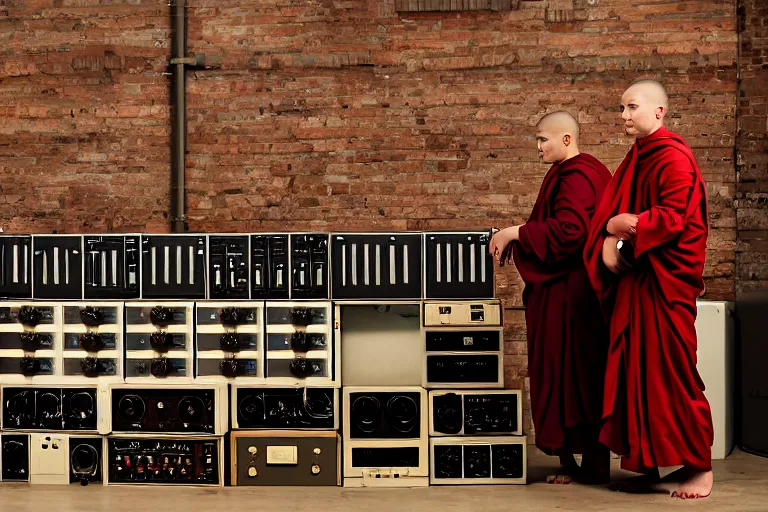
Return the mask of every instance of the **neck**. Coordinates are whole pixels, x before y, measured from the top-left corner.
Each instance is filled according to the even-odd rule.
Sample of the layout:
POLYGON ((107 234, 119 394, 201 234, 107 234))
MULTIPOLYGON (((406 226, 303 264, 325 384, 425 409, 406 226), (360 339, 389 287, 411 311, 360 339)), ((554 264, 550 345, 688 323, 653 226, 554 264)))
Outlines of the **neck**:
POLYGON ((572 146, 574 147, 569 147, 564 158, 556 162, 557 164, 561 164, 570 159, 580 154, 578 147, 572 146))
POLYGON ((641 136, 637 136, 638 139, 641 139, 650 135, 651 135, 656 132, 660 129, 664 127, 663 123, 660 123, 660 124, 656 126, 649 132, 641 136))

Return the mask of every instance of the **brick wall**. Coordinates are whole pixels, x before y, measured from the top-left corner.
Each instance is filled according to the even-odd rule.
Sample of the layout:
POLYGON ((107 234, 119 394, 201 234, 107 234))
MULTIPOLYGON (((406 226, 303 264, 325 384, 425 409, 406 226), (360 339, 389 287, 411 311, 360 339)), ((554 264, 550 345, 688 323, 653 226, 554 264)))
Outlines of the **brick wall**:
MULTIPOLYGON (((546 168, 537 159, 532 126, 547 111, 564 108, 578 114, 583 133, 582 148, 615 169, 632 141, 623 135, 617 105, 622 91, 636 77, 655 77, 667 84, 671 99, 670 128, 684 135, 693 147, 709 186, 712 227, 706 273, 709 298, 731 298, 734 294, 734 251, 736 243, 735 164, 737 61, 736 1, 524 0, 511 12, 397 14, 394 0, 189 0, 189 51, 219 60, 221 69, 190 72, 188 83, 188 214, 191 231, 475 229, 524 221, 530 211, 546 168)), ((167 231, 169 194, 169 79, 165 74, 170 46, 169 9, 165 0, 105 3, 100 0, 0 0, 0 225, 6 232, 167 231)), ((506 315, 507 384, 518 386, 526 379, 526 345, 518 275, 507 268, 497 277, 506 315)), ((742 227, 753 214, 739 215, 742 227)))
POLYGON ((739 293, 768 289, 768 21, 768 3, 761 0, 740 0, 738 9, 739 29, 739 62, 740 74, 738 97, 739 123, 736 143, 738 187, 737 191, 739 244, 737 251, 738 272, 736 286, 739 293))

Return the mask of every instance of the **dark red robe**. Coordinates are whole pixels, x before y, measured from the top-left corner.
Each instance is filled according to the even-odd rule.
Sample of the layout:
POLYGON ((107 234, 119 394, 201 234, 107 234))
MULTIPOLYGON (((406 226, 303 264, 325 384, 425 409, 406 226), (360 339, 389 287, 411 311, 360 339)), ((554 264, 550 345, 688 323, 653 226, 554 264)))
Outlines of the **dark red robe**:
POLYGON ((604 419, 601 441, 615 453, 623 455, 622 468, 643 473, 653 468, 683 465, 703 470, 710 470, 713 427, 709 405, 704 395, 704 385, 697 371, 696 300, 703 288, 702 278, 708 232, 707 200, 705 184, 691 150, 680 136, 662 128, 650 135, 637 140, 617 170, 595 215, 585 251, 585 259, 590 278, 605 312, 610 318, 610 341, 605 382, 604 419), (615 215, 626 212, 639 215, 636 235, 633 241, 635 268, 617 276, 607 269, 601 259, 608 221, 615 215))
POLYGON ((551 168, 545 177, 530 217, 520 231, 520 240, 512 244, 514 262, 525 284, 523 295, 528 336, 528 370, 530 381, 531 406, 537 447, 549 454, 556 454, 564 448, 566 453, 583 453, 584 447, 596 443, 601 415, 605 355, 607 348, 607 328, 587 275, 582 255, 588 232, 589 224, 611 175, 608 169, 593 156, 582 153, 551 168))

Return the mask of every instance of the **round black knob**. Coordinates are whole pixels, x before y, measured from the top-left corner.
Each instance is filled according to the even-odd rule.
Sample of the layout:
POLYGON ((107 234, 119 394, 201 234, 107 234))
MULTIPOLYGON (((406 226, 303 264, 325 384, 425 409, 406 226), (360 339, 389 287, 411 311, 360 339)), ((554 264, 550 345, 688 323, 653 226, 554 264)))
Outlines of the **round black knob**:
POLYGON ((160 306, 154 306, 150 312, 150 319, 153 324, 159 326, 166 326, 170 324, 173 319, 173 314, 172 309, 160 306))
POLYGON ((81 322, 85 325, 91 327, 96 327, 104 323, 104 313, 100 310, 91 306, 87 306, 79 311, 81 322))
POLYGON ((78 340, 80 347, 84 350, 88 352, 98 352, 104 348, 104 344, 102 339, 99 334, 89 332, 84 334, 80 335, 78 340))
POLYGON ((23 350, 29 352, 33 352, 40 349, 40 337, 37 333, 33 332, 23 332, 19 334, 21 345, 23 350))
POLYGON ((19 310, 18 315, 18 319, 21 324, 29 327, 33 327, 37 326, 42 318, 42 312, 38 309, 34 307, 26 306, 22 306, 19 310))
POLYGON ((150 371, 153 376, 158 377, 165 377, 170 373, 171 369, 169 362, 166 358, 162 357, 153 359, 150 367, 150 371))
POLYGON ((98 359, 94 357, 88 357, 81 359, 80 365, 83 374, 87 377, 94 377, 98 376, 98 359))
POLYGON ((163 353, 169 350, 173 343, 173 338, 172 334, 162 331, 158 331, 150 334, 150 344, 153 350, 163 353))

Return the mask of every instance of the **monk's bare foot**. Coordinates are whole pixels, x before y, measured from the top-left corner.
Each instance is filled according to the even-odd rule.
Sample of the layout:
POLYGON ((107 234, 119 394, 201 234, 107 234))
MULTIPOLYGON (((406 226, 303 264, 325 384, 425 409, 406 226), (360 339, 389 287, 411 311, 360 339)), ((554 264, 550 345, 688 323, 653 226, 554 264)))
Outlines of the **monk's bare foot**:
POLYGON ((683 499, 692 499, 705 498, 710 496, 713 486, 713 475, 712 471, 703 471, 685 468, 687 474, 687 478, 674 488, 671 492, 671 496, 683 499))
POLYGON ((552 475, 547 475, 546 482, 550 484, 570 484, 573 480, 573 476, 566 474, 556 474, 552 475))
POLYGON ((579 471, 579 467, 575 460, 574 456, 571 454, 562 454, 558 457, 560 458, 561 469, 558 473, 549 475, 546 478, 546 482, 550 484, 570 484, 574 479, 574 475, 579 471))
POLYGON ((615 491, 640 494, 649 493, 666 492, 663 488, 660 487, 661 481, 658 471, 655 471, 650 473, 620 481, 611 484, 610 489, 615 491))

